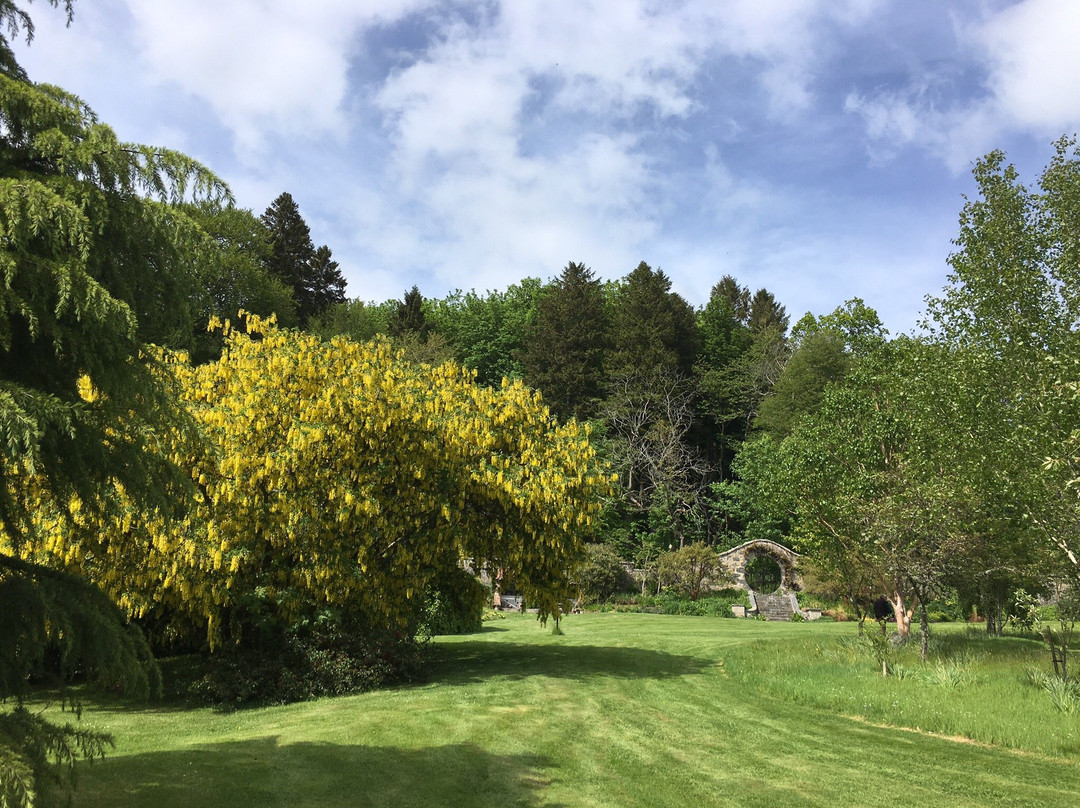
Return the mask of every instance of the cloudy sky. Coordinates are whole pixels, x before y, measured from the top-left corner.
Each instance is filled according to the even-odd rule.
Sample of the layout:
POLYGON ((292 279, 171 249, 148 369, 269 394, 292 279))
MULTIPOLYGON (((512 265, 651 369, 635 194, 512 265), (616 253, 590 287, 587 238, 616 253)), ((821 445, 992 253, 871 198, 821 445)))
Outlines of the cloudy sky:
POLYGON ((1080 3, 1075 0, 635 0, 227 0, 80 0, 72 26, 44 2, 33 5, 37 37, 19 56, 33 79, 59 85, 81 96, 123 139, 180 149, 203 161, 230 185, 239 204, 260 213, 283 190, 294 195, 318 245, 326 242, 342 265, 350 297, 383 300, 417 284, 426 296, 440 297, 454 289, 500 289, 526 276, 553 277, 569 260, 582 261, 603 278, 621 278, 642 260, 663 268, 690 303, 702 305, 718 278, 730 273, 752 289, 767 286, 793 315, 824 313, 856 295, 878 310, 893 334, 914 329, 926 294, 940 291, 973 160, 993 148, 1003 148, 1027 180, 1035 181, 1058 135, 1080 131, 1080 3))

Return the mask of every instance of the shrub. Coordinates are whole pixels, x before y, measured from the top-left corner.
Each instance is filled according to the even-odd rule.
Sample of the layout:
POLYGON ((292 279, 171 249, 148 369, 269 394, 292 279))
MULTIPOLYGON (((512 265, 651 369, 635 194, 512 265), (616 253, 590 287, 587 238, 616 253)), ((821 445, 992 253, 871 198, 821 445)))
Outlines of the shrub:
POLYGON ((1010 599, 1007 609, 1008 616, 1007 620, 1015 627, 1023 631, 1031 631, 1038 630, 1041 622, 1040 617, 1040 608, 1038 599, 1021 588, 1015 591, 1010 599))
POLYGON ((583 603, 595 603, 609 600, 618 594, 630 591, 635 587, 618 554, 609 544, 591 544, 586 546, 586 556, 577 573, 576 580, 583 603))
POLYGON ((228 707, 256 704, 278 704, 369 690, 393 682, 416 681, 422 678, 428 645, 405 633, 363 631, 331 617, 313 624, 301 624, 282 631, 277 642, 260 642, 251 646, 237 645, 210 658, 206 673, 189 686, 188 693, 198 701, 228 707))
POLYGON ((665 587, 678 595, 691 600, 697 600, 709 584, 726 583, 730 582, 730 576, 723 571, 717 554, 714 549, 699 542, 665 554, 661 556, 659 566, 659 576, 665 587))
POLYGON ((458 568, 444 575, 432 586, 425 591, 420 627, 420 633, 432 636, 436 635, 473 633, 481 630, 485 610, 491 606, 492 598, 491 591, 474 576, 462 569, 458 568))

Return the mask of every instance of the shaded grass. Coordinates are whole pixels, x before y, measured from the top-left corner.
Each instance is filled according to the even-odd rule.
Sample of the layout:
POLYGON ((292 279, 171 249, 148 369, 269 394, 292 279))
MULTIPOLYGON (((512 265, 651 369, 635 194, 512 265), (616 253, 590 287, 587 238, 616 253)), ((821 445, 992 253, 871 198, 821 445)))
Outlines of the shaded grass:
POLYGON ((430 683, 306 703, 223 714, 206 709, 92 709, 84 720, 117 734, 118 751, 83 771, 74 806, 423 806, 708 806, 747 805, 1063 806, 1080 804, 1080 757, 1064 749, 1054 756, 982 746, 883 727, 794 699, 777 683, 800 674, 781 660, 802 655, 812 678, 826 675, 830 667, 823 656, 806 657, 815 647, 844 649, 838 640, 854 632, 853 625, 775 624, 710 618, 611 614, 573 616, 564 620, 565 636, 553 636, 527 615, 499 621, 498 631, 439 640, 430 683))

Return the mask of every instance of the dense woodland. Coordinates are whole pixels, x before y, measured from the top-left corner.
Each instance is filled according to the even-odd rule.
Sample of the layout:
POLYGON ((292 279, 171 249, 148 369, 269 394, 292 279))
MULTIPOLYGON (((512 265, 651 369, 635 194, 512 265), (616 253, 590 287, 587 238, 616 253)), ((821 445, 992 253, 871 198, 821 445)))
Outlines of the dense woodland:
POLYGON ((956 614, 982 614, 995 633, 1020 599, 1049 596, 1077 577, 1077 354, 1080 167, 1074 142, 1063 138, 1037 185, 1028 187, 1000 153, 990 153, 974 167, 980 196, 964 205, 947 288, 930 298, 918 333, 890 338, 874 310, 860 299, 848 300, 826 315, 807 314, 790 327, 786 309, 766 288, 752 292, 729 275, 718 279, 705 306, 697 310, 672 290, 668 276, 643 262, 618 281, 603 283, 584 264, 571 262, 549 283, 529 278, 503 291, 424 299, 415 286, 399 301, 338 303, 308 325, 314 333, 366 339, 387 332, 410 362, 462 362, 483 385, 517 378, 540 391, 555 418, 589 421, 599 451, 619 476, 618 492, 606 502, 600 539, 643 568, 656 563, 664 552, 699 542, 722 550, 754 537, 777 540, 808 556, 807 581, 812 591, 846 601, 858 615, 879 595, 891 600, 902 633, 917 605, 925 628, 927 605, 940 600, 956 614))
MULTIPOLYGON (((416 638, 432 628, 434 604, 451 615, 477 609, 487 595, 460 567, 463 560, 498 571, 556 624, 575 596, 574 569, 588 545, 603 544, 645 569, 679 547, 727 548, 750 538, 775 538, 807 556, 807 588, 861 610, 879 594, 890 598, 902 633, 917 606, 926 638, 927 603, 948 598, 985 616, 996 632, 1018 596, 1051 596, 1080 577, 1080 349, 1080 154, 1064 138, 1036 185, 1025 184, 999 152, 981 159, 974 170, 979 192, 962 210, 948 287, 929 299, 920 332, 890 338, 873 309, 857 298, 793 323, 773 293, 721 276, 700 309, 673 292, 668 275, 644 262, 608 283, 574 260, 548 279, 526 278, 504 290, 426 297, 415 287, 384 303, 345 298, 345 281, 328 245, 316 248, 295 199, 283 192, 262 215, 236 207, 225 183, 183 154, 121 142, 77 97, 30 81, 0 37, 0 447, 0 694, 17 706, 0 714, 0 802, 29 805, 50 756, 65 762, 102 753, 108 738, 50 724, 20 706, 31 682, 55 674, 145 695, 158 681, 151 652, 196 651, 224 661, 203 687, 219 699, 291 698, 364 686, 411 671, 416 638), (300 669, 326 671, 324 682, 296 679, 300 669), (254 683, 275 682, 271 694, 246 692, 254 683)), ((3 31, 29 34, 30 20, 11 0, 0 0, 3 31)))

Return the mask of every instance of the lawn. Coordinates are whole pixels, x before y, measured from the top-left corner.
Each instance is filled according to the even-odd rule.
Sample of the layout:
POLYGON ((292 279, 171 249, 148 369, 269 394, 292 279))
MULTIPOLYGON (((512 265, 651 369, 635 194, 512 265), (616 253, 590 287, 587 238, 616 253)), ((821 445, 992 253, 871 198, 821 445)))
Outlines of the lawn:
MULTIPOLYGON (((852 624, 767 624, 754 621, 636 614, 595 614, 568 617, 564 636, 552 636, 527 615, 493 621, 477 636, 439 638, 431 681, 426 684, 288 706, 221 713, 207 710, 89 706, 82 721, 115 733, 119 747, 104 760, 83 768, 74 806, 509 806, 864 806, 1072 806, 1080 804, 1080 753, 1075 738, 1080 715, 1066 716, 1040 703, 1049 700, 1023 679, 1023 667, 1041 659, 1039 647, 1021 640, 971 641, 976 652, 965 651, 969 674, 945 686, 923 672, 884 682, 842 639, 854 635, 852 624), (1015 714, 1005 711, 1011 692, 1030 715, 1029 726, 1017 728, 1015 714), (927 733, 936 714, 943 734, 927 733), (892 720, 923 731, 884 726, 892 720), (910 702, 910 713, 891 705, 910 702)), ((969 642, 960 636, 946 651, 969 642)))

